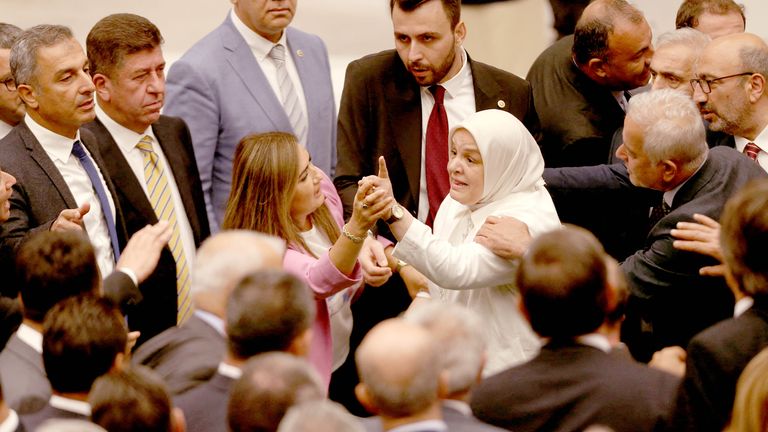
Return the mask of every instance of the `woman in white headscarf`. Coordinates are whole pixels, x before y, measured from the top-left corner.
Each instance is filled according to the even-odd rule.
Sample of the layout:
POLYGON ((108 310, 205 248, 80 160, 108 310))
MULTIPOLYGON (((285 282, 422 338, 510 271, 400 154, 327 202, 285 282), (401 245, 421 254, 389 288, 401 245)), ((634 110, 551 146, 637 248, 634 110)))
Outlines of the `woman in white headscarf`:
MULTIPOLYGON (((450 193, 441 204, 434 221, 434 232, 396 204, 389 219, 390 229, 399 241, 393 252, 394 256, 410 264, 429 279, 429 290, 432 300, 460 303, 477 312, 488 332, 488 357, 484 374, 489 375, 529 359, 538 351, 540 343, 518 310, 518 294, 513 282, 517 262, 503 259, 472 240, 488 216, 511 216, 527 224, 532 237, 561 226, 555 208, 542 180, 544 162, 537 144, 524 125, 511 114, 500 110, 486 110, 474 113, 449 132, 449 161, 450 193)), ((391 188, 385 166, 381 160, 381 177, 366 177, 363 181, 391 188)))

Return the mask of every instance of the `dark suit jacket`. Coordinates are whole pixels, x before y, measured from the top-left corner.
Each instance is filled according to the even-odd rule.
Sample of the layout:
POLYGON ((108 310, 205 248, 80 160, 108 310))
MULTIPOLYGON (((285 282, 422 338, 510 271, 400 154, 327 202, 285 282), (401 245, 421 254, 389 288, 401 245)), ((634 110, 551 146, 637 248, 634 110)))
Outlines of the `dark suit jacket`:
POLYGON ((471 404, 474 413, 482 421, 517 432, 534 431, 580 431, 593 424, 606 425, 616 432, 629 431, 654 431, 666 422, 679 382, 676 377, 650 368, 617 355, 605 353, 595 348, 570 342, 552 342, 543 347, 538 356, 526 363, 487 378, 474 390, 471 404))
POLYGON ((139 364, 151 368, 162 377, 167 384, 172 395, 178 395, 186 392, 210 380, 217 370, 217 366, 223 357, 226 349, 226 339, 219 332, 197 316, 193 314, 182 326, 170 328, 149 340, 137 349, 132 356, 132 364, 139 364))
POLYGON ((51 389, 43 366, 42 355, 20 339, 15 333, 10 339, 6 347, 0 354, 0 382, 2 386, 4 399, 10 408, 17 410, 26 399, 34 398, 47 402, 51 394, 51 389))
MULTIPOLYGON (((482 422, 473 416, 468 416, 458 410, 443 404, 442 411, 443 420, 446 424, 449 432, 500 432, 504 430, 482 422)), ((378 416, 363 419, 361 419, 361 423, 364 427, 366 432, 383 432, 381 420, 378 416)))
MULTIPOLYGON (((339 116, 337 149, 339 158, 334 182, 344 204, 346 220, 350 215, 358 180, 367 175, 376 174, 379 156, 383 155, 386 159, 392 182, 395 199, 413 213, 417 212, 420 183, 422 115, 421 108, 420 87, 400 59, 396 51, 389 50, 364 57, 349 64, 342 96, 339 116)), ((535 114, 530 86, 521 78, 491 66, 469 59, 475 90, 475 102, 477 110, 503 107, 522 121, 535 137, 538 132, 538 120, 535 114)))
POLYGON ((614 133, 623 123, 625 114, 609 89, 596 84, 578 69, 572 61, 571 50, 573 43, 573 35, 561 39, 541 53, 528 72, 527 79, 531 84, 535 106, 541 125, 543 135, 540 144, 547 167, 598 165, 609 162, 610 143, 614 133))
MULTIPOLYGON (((153 124, 152 129, 165 156, 178 188, 184 207, 175 211, 184 210, 189 221, 196 248, 209 234, 209 228, 201 184, 194 156, 189 130, 182 120, 174 117, 162 116, 153 124)), ((177 323, 176 263, 170 250, 167 246, 162 252, 156 270, 139 286, 143 299, 139 302, 126 308, 130 329, 142 331, 139 344, 177 323)), ((117 144, 100 120, 96 119, 83 127, 94 134, 98 141, 99 150, 105 162, 104 167, 115 185, 129 237, 147 225, 157 223, 158 219, 142 187, 143 178, 137 179, 117 144)))
POLYGON ((761 298, 755 298, 755 304, 739 317, 723 321, 697 334, 691 341, 687 349, 686 373, 679 392, 671 431, 722 431, 729 419, 735 397, 737 381, 743 370, 751 359, 768 345, 768 295, 761 298))
POLYGON ((89 418, 78 413, 60 409, 47 404, 40 410, 31 414, 21 415, 20 418, 22 425, 29 431, 34 431, 47 420, 54 419, 72 419, 89 421, 89 418))
POLYGON ((230 390, 235 380, 216 372, 210 381, 174 399, 174 405, 180 408, 184 413, 188 432, 219 432, 228 430, 227 415, 227 407, 230 390))
MULTIPOLYGON (((13 267, 14 250, 33 233, 50 230, 52 224, 63 209, 78 208, 75 199, 62 176, 43 148, 23 121, 0 141, 0 166, 16 178, 17 182, 13 187, 13 193, 10 199, 10 218, 0 226, 0 267, 9 272, 13 267)), ((126 244, 127 235, 120 205, 115 189, 96 144, 96 138, 86 130, 80 129, 81 141, 90 153, 96 165, 100 170, 113 199, 115 207, 115 225, 121 247, 126 244)), ((18 291, 8 292, 4 289, 3 294, 10 297, 15 297, 18 291)))

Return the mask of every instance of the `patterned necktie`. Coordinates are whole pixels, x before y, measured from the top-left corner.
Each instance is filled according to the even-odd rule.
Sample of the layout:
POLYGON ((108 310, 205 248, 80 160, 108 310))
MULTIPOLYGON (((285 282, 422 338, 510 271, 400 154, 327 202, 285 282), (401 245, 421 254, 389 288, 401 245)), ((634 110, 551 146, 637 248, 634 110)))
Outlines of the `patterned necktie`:
POLYGON ((166 220, 172 228, 172 236, 168 244, 176 263, 177 295, 177 322, 180 326, 191 314, 191 305, 189 269, 184 250, 171 192, 162 162, 153 148, 153 139, 146 134, 137 144, 137 148, 142 152, 144 160, 144 176, 151 204, 159 220, 166 220))
POLYGON ((649 231, 664 217, 670 213, 671 208, 662 198, 662 202, 660 204, 653 207, 649 219, 649 231))
POLYGON ((432 227, 436 213, 449 190, 449 185, 447 169, 448 159, 448 121, 444 103, 445 88, 435 84, 428 89, 434 95, 434 105, 428 121, 425 144, 425 162, 426 180, 429 208, 426 224, 432 227))
POLYGON ((760 152, 760 148, 755 144, 752 142, 748 142, 743 151, 744 154, 754 161, 757 162, 758 153, 760 152))
POLYGON ((72 154, 78 158, 81 165, 87 173, 100 204, 110 238, 115 262, 120 258, 120 249, 115 224, 115 219, 110 206, 108 196, 97 170, 93 162, 86 152, 79 140, 74 142, 72 150, 72 154))
POLYGON ((281 93, 281 102, 292 126, 295 134, 302 146, 306 147, 307 143, 307 122, 296 91, 286 68, 286 55, 284 45, 277 44, 271 50, 268 55, 274 63, 276 68, 278 86, 281 93))

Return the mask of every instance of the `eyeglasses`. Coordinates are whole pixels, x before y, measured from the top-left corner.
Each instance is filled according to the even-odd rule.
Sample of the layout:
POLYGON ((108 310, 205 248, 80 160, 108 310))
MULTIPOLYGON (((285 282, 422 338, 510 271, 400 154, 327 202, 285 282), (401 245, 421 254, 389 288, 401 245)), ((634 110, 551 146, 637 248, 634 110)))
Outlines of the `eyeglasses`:
POLYGON ((7 77, 1 81, 2 83, 8 91, 15 91, 16 89, 16 85, 15 81, 13 77, 7 77))
POLYGON ((730 78, 742 76, 751 75, 755 72, 744 72, 741 73, 725 76, 707 80, 708 79, 691 79, 690 82, 691 86, 694 91, 696 90, 696 85, 699 85, 703 93, 707 94, 711 93, 711 84, 714 82, 724 80, 730 78))

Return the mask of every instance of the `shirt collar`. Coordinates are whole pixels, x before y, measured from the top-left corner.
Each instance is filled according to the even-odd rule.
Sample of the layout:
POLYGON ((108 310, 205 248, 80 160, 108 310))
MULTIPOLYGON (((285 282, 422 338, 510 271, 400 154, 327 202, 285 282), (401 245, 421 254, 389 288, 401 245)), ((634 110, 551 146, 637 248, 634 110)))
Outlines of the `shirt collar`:
POLYGON ((26 324, 22 323, 18 329, 16 334, 20 340, 28 345, 32 348, 38 353, 42 354, 43 337, 41 333, 26 324))
POLYGON ((218 368, 218 373, 227 377, 231 378, 235 380, 239 379, 242 375, 242 371, 239 367, 225 363, 226 362, 220 362, 218 368))
POLYGON ((210 312, 199 309, 196 309, 194 313, 197 317, 212 327, 220 334, 226 338, 226 333, 225 324, 222 318, 219 317, 210 312))
MULTIPOLYGON (((462 66, 458 73, 448 80, 438 84, 445 88, 446 95, 451 98, 458 94, 466 81, 471 75, 471 69, 468 64, 468 57, 466 51, 462 48, 461 52, 462 54, 462 66)), ((429 92, 429 86, 423 86, 421 90, 429 92)))
POLYGON ((447 407, 451 408, 461 413, 466 416, 473 416, 471 408, 469 404, 463 401, 452 399, 442 399, 442 404, 447 407))
POLYGON ((753 306, 754 302, 753 298, 749 296, 746 296, 737 301, 734 307, 734 317, 739 317, 753 306))
POLYGON ((611 347, 610 343, 606 337, 600 334, 596 333, 590 333, 588 334, 582 335, 575 338, 576 342, 588 346, 595 348, 607 353, 611 353, 611 347))
POLYGON ((738 151, 743 152, 744 148, 746 147, 747 143, 752 142, 759 147, 762 152, 768 152, 768 133, 766 132, 767 126, 756 136, 754 140, 750 140, 744 137, 734 136, 735 147, 738 151))
POLYGON ((19 425, 19 418, 16 412, 13 409, 9 410, 9 415, 6 420, 0 423, 0 432, 15 432, 19 425))
MULTIPOLYGON (((245 40, 246 44, 250 47, 259 61, 266 59, 269 53, 276 44, 255 32, 246 25, 237 15, 233 9, 230 14, 233 25, 245 40)), ((277 44, 282 44, 286 49, 286 55, 289 55, 286 40, 286 32, 284 29, 281 36, 277 44)))
POLYGON ((49 401, 50 405, 55 408, 89 417, 91 413, 91 406, 86 402, 68 398, 56 395, 52 395, 49 401))
POLYGON ((389 432, 419 432, 427 430, 430 431, 448 431, 447 426, 445 422, 441 420, 425 420, 400 426, 389 430, 389 432))
POLYGON ((11 125, 0 120, 0 138, 2 138, 6 136, 13 128, 11 125))
POLYGON ((149 135, 156 143, 157 141, 153 133, 151 125, 143 133, 139 134, 129 129, 118 123, 113 119, 96 103, 96 115, 110 134, 124 154, 134 149, 139 142, 145 135, 149 135))
POLYGON ((31 116, 27 115, 24 120, 29 129, 44 149, 47 154, 65 164, 71 155, 74 142, 80 140, 80 134, 78 129, 75 139, 73 139, 60 135, 46 128, 35 121, 31 116))

